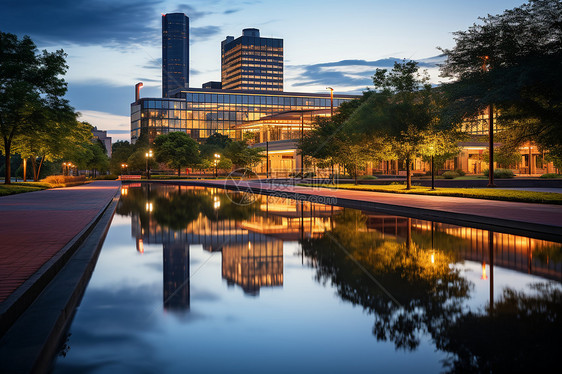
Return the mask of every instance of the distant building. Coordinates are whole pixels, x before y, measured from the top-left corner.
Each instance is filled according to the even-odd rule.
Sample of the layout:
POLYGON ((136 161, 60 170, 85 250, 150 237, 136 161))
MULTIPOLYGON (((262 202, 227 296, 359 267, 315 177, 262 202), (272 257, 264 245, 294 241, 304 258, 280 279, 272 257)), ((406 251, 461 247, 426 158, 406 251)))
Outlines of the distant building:
POLYGON ((210 82, 203 83, 202 88, 205 89, 222 89, 222 84, 221 82, 213 81, 208 81, 210 82))
POLYGON ((101 142, 104 146, 106 150, 108 158, 109 157, 111 157, 112 151, 112 138, 107 136, 107 131, 99 130, 95 126, 92 131, 94 140, 100 140, 101 142))
POLYGON ((170 92, 177 89, 184 89, 189 87, 189 19, 184 13, 169 13, 162 16, 162 97, 171 97, 170 92))
POLYGON ((283 91, 283 39, 269 38, 260 37, 260 30, 253 28, 243 29, 243 35, 235 39, 233 36, 228 36, 221 42, 221 77, 223 89, 266 91, 283 91))

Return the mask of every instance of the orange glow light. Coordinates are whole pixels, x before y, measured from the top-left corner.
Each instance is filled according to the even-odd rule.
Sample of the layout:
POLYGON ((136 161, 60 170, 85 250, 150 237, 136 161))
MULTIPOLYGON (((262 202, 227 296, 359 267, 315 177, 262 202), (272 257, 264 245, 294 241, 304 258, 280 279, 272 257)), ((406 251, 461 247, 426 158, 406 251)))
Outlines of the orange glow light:
POLYGON ((486 273, 486 264, 487 263, 483 262, 482 267, 482 275, 481 279, 483 280, 487 280, 488 279, 486 273))

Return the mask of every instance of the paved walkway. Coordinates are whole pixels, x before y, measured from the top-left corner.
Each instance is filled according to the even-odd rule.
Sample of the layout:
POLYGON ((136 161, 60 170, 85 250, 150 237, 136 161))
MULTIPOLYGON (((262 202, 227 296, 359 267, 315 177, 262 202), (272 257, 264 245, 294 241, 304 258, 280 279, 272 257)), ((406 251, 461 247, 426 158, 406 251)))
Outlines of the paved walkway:
POLYGON ((120 186, 120 182, 108 181, 97 181, 89 184, 73 187, 40 191, 0 197, 0 303, 7 299, 12 293, 37 271, 90 223, 101 210, 105 208, 117 192, 120 186))
POLYGON ((203 183, 223 188, 226 182, 231 186, 250 187, 257 191, 258 189, 289 193, 295 193, 303 195, 328 197, 357 202, 360 207, 363 201, 371 206, 390 206, 416 210, 430 210, 442 215, 451 214, 452 218, 462 215, 475 217, 485 224, 489 224, 495 220, 511 221, 513 224, 512 228, 523 230, 532 230, 537 228, 533 225, 540 225, 546 227, 546 232, 562 237, 562 205, 512 202, 455 197, 384 193, 367 191, 342 190, 284 185, 272 185, 255 181, 218 181, 210 180, 203 183))

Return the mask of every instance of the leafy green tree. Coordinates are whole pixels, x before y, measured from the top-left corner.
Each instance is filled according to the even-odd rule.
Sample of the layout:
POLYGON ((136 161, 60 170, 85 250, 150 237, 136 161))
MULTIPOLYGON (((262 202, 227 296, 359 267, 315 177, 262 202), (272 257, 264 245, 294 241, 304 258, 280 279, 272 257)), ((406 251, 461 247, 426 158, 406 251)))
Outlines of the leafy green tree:
POLYGON ((534 141, 546 150, 555 151, 562 148, 562 104, 562 16, 562 3, 558 0, 532 0, 520 6, 497 15, 488 15, 465 31, 454 32, 455 46, 450 49, 441 49, 447 58, 442 68, 442 74, 455 80, 444 86, 452 101, 447 114, 455 122, 459 122, 464 117, 481 113, 488 105, 495 105, 499 114, 497 121, 500 128, 509 134, 509 141, 512 146, 517 146, 526 141, 534 141))
POLYGON ((373 82, 378 92, 372 94, 353 114, 348 122, 360 132, 379 138, 384 138, 392 146, 393 154, 406 161, 407 183, 407 189, 411 189, 411 162, 419 154, 423 139, 422 134, 435 122, 438 112, 437 102, 432 95, 432 88, 428 82, 429 78, 426 72, 419 73, 418 63, 414 61, 405 61, 401 63, 396 62, 392 70, 382 69, 377 69, 373 77, 373 82))
MULTIPOLYGON (((499 147, 495 149, 493 156, 494 161, 497 162, 500 167, 507 168, 515 168, 516 165, 522 161, 522 155, 518 148, 508 143, 507 144, 503 144, 499 147)), ((482 157, 485 161, 489 159, 489 154, 487 150, 483 152, 482 157)))
POLYGON ((66 55, 61 49, 51 53, 44 51, 40 54, 35 45, 27 35, 20 40, 13 34, 0 32, 0 135, 3 141, 3 151, 6 157, 5 162, 5 183, 10 183, 10 156, 13 152, 12 143, 17 136, 36 133, 47 121, 58 121, 62 117, 74 116, 73 110, 63 97, 67 89, 66 83, 62 77, 65 73, 68 67, 65 60, 66 55))
POLYGON ((112 144, 112 155, 110 161, 110 170, 112 174, 120 174, 124 172, 122 165, 127 163, 128 159, 134 151, 134 147, 127 141, 118 141, 112 144))
POLYGON ((233 164, 239 167, 244 168, 251 168, 260 162, 264 157, 263 153, 266 149, 262 147, 250 147, 247 139, 243 139, 243 140, 231 142, 224 150, 224 155, 231 160, 233 164))
POLYGON ((179 177, 180 175, 182 167, 195 166, 199 161, 199 153, 198 144, 190 136, 183 132, 171 132, 171 133, 160 135, 154 140, 155 155, 156 161, 166 163, 168 167, 178 170, 177 171, 179 177))

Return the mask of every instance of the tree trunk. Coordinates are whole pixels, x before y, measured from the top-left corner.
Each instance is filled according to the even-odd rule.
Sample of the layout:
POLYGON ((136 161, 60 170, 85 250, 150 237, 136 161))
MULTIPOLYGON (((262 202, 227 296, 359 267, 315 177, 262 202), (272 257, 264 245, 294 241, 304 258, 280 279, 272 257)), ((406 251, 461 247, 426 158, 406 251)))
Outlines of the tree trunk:
POLYGON ((36 156, 34 155, 31 156, 31 161, 33 172, 33 180, 36 181, 37 181, 37 167, 36 156))
POLYGON ((26 182, 27 180, 27 159, 25 158, 23 158, 23 182, 26 182))
POLYGON ((11 140, 6 137, 4 137, 5 162, 5 184, 10 184, 11 182, 11 171, 10 158, 11 144, 11 140))
POLYGON ((357 165, 355 165, 355 171, 354 169, 355 177, 355 185, 359 184, 358 183, 358 176, 357 165))
POLYGON ((39 180, 40 172, 43 162, 44 161, 46 157, 44 155, 42 158, 41 156, 41 160, 40 163, 38 167, 37 173, 37 177, 35 181, 38 181, 39 180))
POLYGON ((406 165, 407 181, 407 185, 406 189, 408 190, 411 189, 411 169, 410 160, 410 156, 409 154, 406 158, 406 165))
POLYGON ((181 169, 179 166, 177 170, 178 174, 178 178, 179 177, 181 176, 180 172, 181 174, 181 169))

